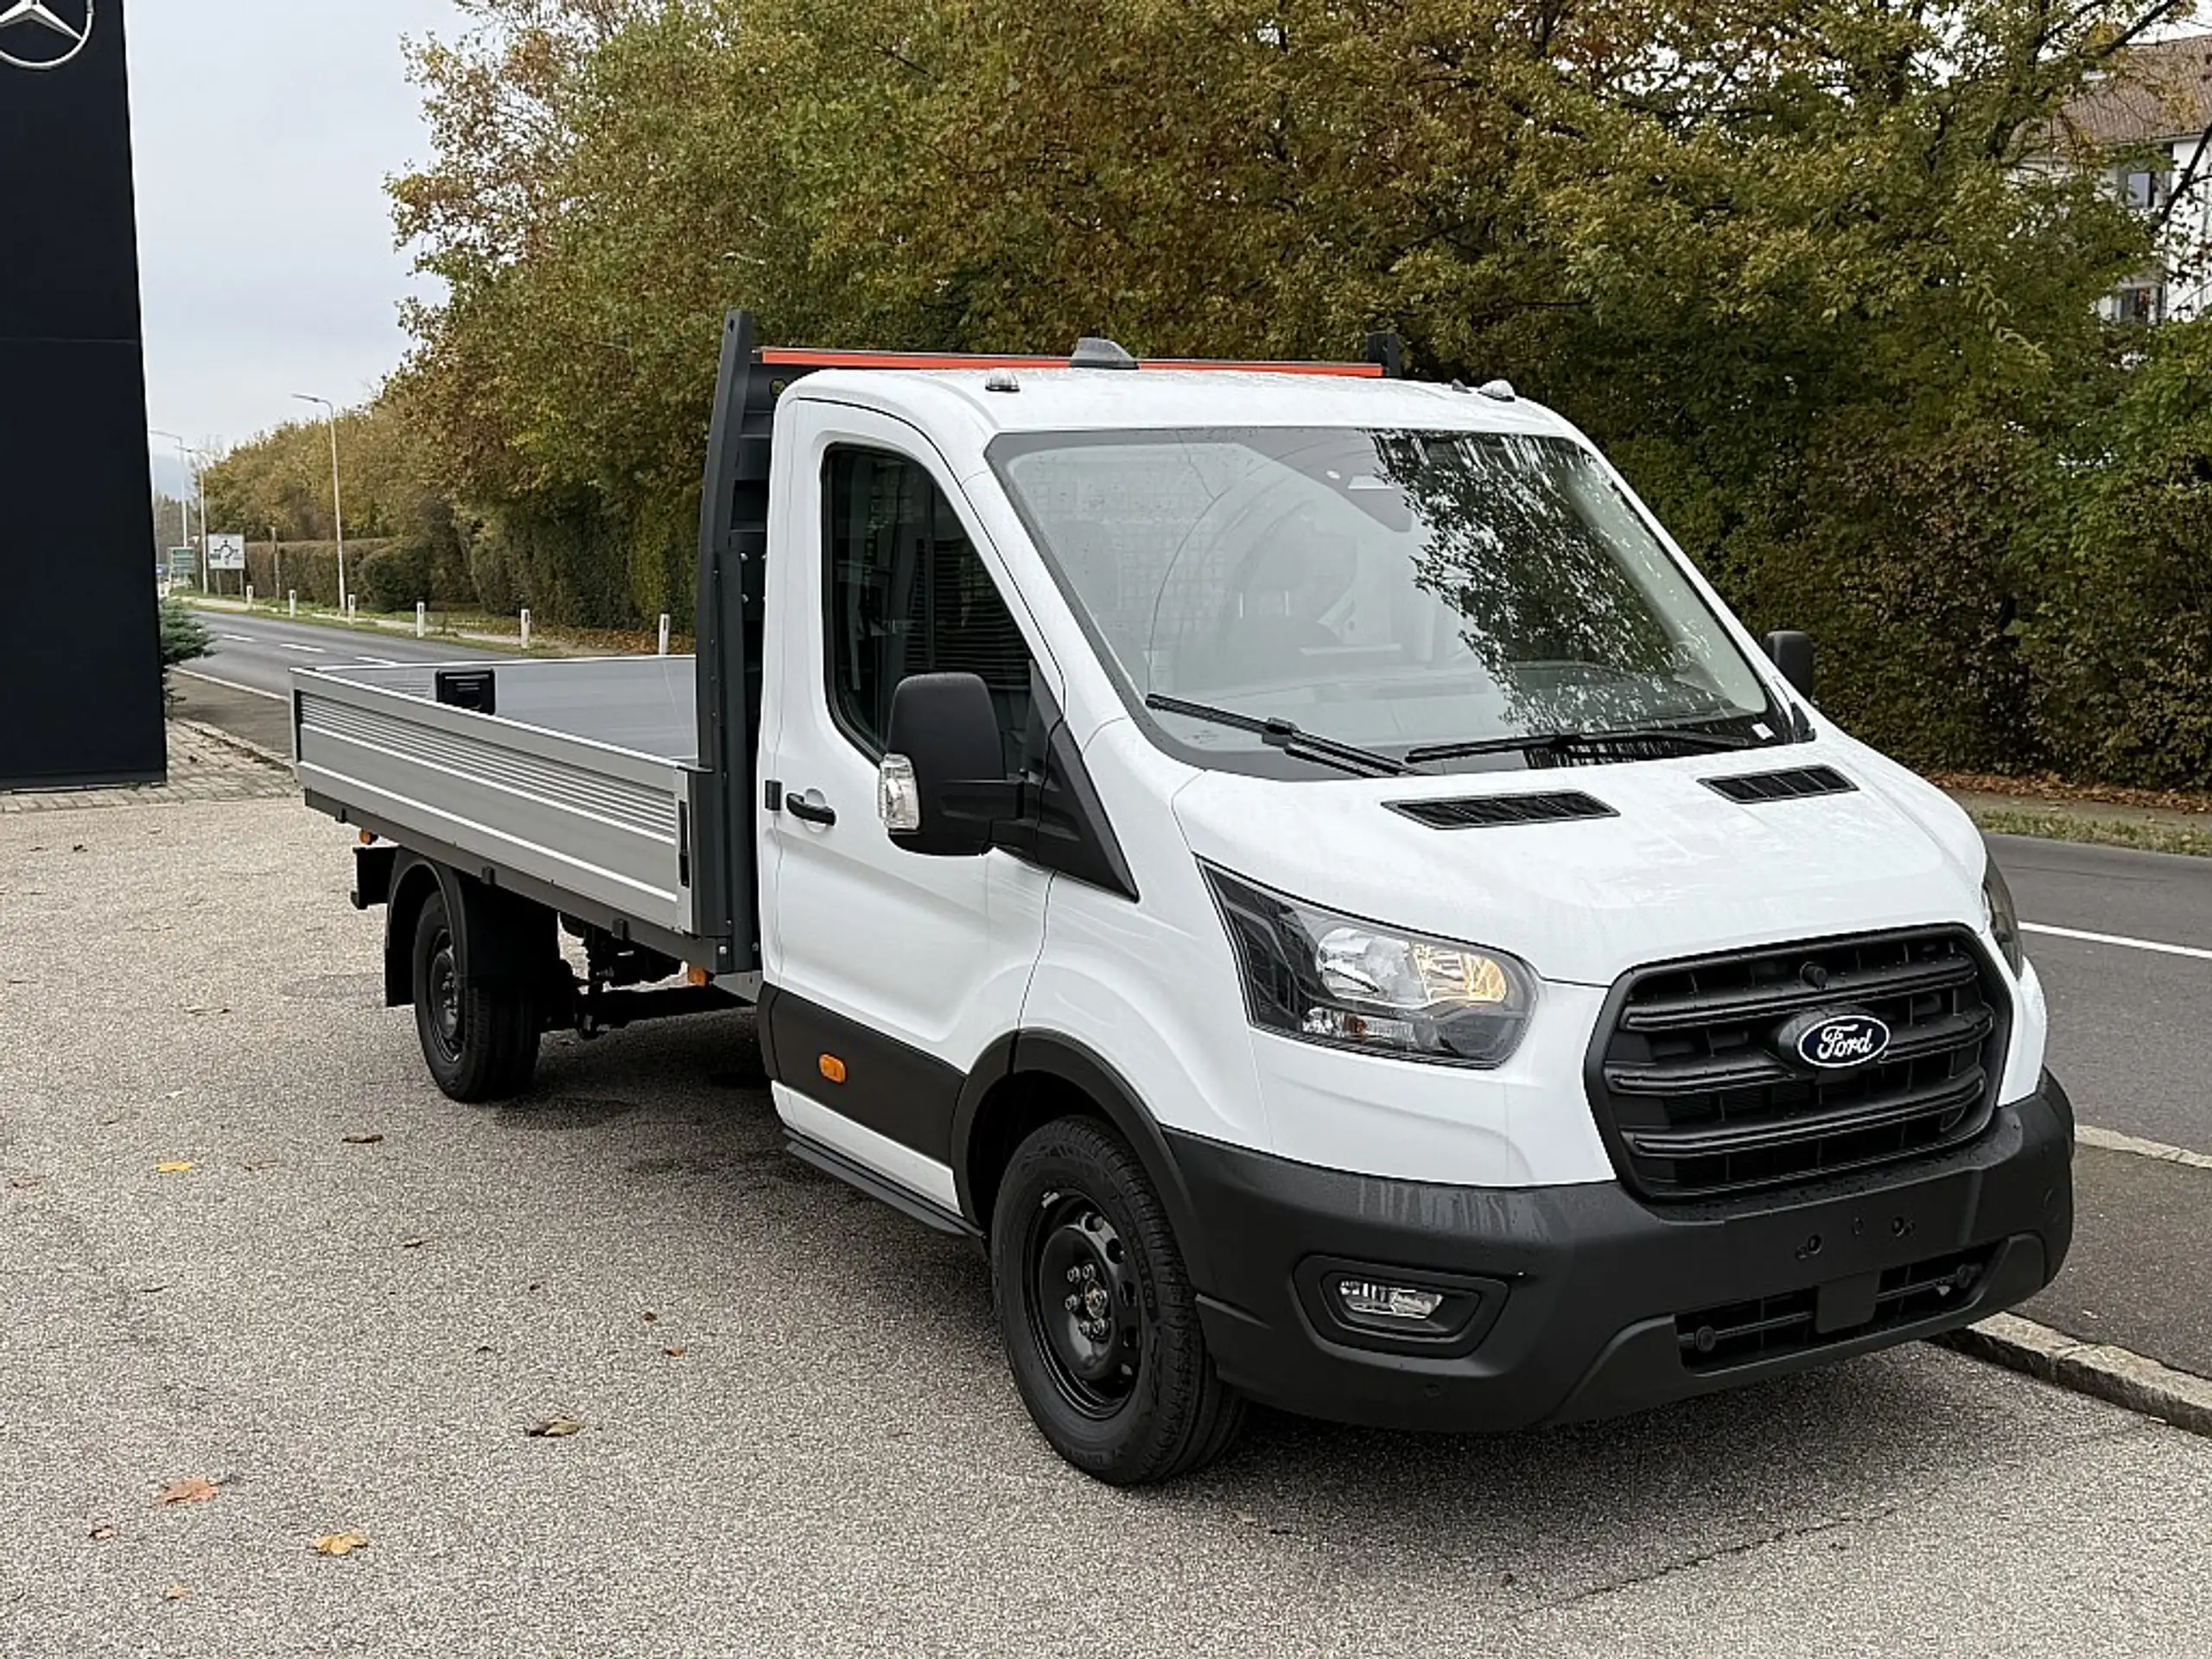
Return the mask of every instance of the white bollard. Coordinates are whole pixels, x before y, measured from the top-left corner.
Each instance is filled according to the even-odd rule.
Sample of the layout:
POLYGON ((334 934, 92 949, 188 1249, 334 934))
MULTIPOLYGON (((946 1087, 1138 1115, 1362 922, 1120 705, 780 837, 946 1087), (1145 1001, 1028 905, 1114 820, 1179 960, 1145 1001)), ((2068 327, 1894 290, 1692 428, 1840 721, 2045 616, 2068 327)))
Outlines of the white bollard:
POLYGON ((245 589, 245 602, 250 609, 254 603, 255 591, 253 585, 248 582, 245 589))
POLYGON ((346 598, 346 618, 349 623, 358 622, 358 595, 349 594, 346 598))
POLYGON ((297 598, 296 590, 289 590, 288 594, 288 616, 296 618, 297 610, 297 598))
POLYGON ((671 633, 671 616, 667 613, 662 613, 658 619, 658 655, 666 656, 670 653, 671 633))
POLYGON ((426 602, 418 601, 416 609, 416 637, 419 639, 426 637, 426 602))
POLYGON ((529 647, 531 641, 531 611, 526 607, 519 612, 520 644, 525 650, 529 647))

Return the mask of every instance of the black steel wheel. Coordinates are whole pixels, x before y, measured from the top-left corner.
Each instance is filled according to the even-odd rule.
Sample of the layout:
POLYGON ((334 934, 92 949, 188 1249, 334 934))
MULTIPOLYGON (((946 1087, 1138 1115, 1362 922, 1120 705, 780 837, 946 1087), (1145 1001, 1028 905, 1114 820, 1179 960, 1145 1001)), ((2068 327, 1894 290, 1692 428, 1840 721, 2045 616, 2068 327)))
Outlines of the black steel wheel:
POLYGON ((474 1103, 501 1098, 526 1089, 534 1072, 540 1033, 539 1009, 526 984, 480 983, 464 977, 457 937, 442 893, 433 892, 424 899, 416 918, 412 955, 414 1000, 418 1037, 429 1071, 442 1091, 455 1100, 474 1103))
POLYGON ((1034 1421, 1061 1456, 1087 1473, 1115 1484, 1141 1484, 1168 1479, 1203 1465, 1227 1449, 1242 1419, 1242 1400, 1218 1378, 1206 1350, 1192 1287, 1162 1205, 1139 1159, 1108 1126, 1094 1119, 1071 1116, 1044 1125, 1017 1147, 1000 1184, 990 1245, 1001 1326, 1018 1387, 1034 1421))
POLYGON ((424 968, 424 998, 429 1018, 424 1032, 427 1039, 435 1047, 439 1060, 447 1066, 458 1067, 462 1057, 461 984, 455 944, 450 926, 445 924, 442 902, 437 901, 440 913, 429 945, 428 959, 424 968))
POLYGON ((1135 1389, 1143 1359, 1147 1319, 1131 1255, 1099 1205, 1080 1191, 1048 1192, 1028 1219, 1033 1236, 1024 1243, 1024 1259, 1034 1264, 1027 1306, 1034 1338, 1058 1389, 1072 1408, 1096 1420, 1112 1416, 1135 1389))

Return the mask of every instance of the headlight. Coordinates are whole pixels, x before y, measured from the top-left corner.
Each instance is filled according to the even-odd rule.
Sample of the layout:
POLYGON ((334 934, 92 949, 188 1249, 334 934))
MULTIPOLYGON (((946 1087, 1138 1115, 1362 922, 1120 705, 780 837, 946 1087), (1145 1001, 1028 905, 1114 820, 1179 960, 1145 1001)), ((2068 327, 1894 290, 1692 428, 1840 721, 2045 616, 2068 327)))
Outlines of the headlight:
POLYGON ((1311 1041, 1407 1058, 1487 1067, 1508 1059, 1522 1037, 1533 1002, 1536 978, 1525 964, 1502 952, 1402 932, 1288 899, 1210 867, 1202 867, 1217 900, 1243 976, 1249 1019, 1255 1027, 1311 1041))
POLYGON ((2016 906, 2005 878, 1993 856, 1986 861, 1982 892, 1988 925, 2003 955, 2016 976, 2024 969, 2024 957, 2016 906))

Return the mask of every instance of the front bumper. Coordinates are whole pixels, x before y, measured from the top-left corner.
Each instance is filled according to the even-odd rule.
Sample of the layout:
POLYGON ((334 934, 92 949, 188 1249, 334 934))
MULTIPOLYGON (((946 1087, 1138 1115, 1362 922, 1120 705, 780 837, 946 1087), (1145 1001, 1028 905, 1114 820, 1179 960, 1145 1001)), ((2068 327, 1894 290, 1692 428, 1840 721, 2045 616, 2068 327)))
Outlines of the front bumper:
POLYGON ((1934 1156, 1773 1192, 1697 1203, 1648 1206, 1613 1183, 1514 1189, 1470 1188, 1331 1172, 1172 1132, 1167 1139, 1204 1235, 1202 1319, 1224 1379, 1264 1403, 1319 1417, 1400 1427, 1488 1432, 1611 1415, 1827 1363, 1955 1328, 2029 1297, 2055 1276, 2071 1242, 2073 1109, 2048 1073, 2037 1094, 2001 1109, 1974 1142, 1934 1156), (1321 1275, 1346 1267, 1474 1297, 1479 1305, 1456 1341, 1396 1344, 1332 1323, 1321 1275))

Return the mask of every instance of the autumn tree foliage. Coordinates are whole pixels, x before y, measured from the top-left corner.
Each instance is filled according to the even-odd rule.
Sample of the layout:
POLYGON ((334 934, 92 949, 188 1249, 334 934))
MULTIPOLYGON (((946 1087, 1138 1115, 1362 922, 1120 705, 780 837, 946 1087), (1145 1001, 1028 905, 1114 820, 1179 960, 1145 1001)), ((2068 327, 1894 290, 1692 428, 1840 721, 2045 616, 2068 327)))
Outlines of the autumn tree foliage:
POLYGON ((468 564, 483 588, 581 622, 615 623, 687 605, 700 459, 722 311, 749 305, 773 340, 1047 352, 1104 333, 1143 354, 1348 356, 1370 328, 1395 327, 1419 374, 1512 380, 1573 417, 1605 447, 1756 626, 1807 626, 1824 649, 1824 702, 1853 728, 1923 764, 2002 767, 2051 761, 2145 781, 2212 783, 2202 664, 2171 664, 2208 637, 2203 489, 2212 427, 2190 327, 2145 338, 2099 320, 2095 300, 2153 261, 2153 226, 2115 199, 2061 115, 2068 99, 2187 10, 2165 0, 468 0, 469 29, 416 58, 435 142, 430 163, 393 184, 399 229, 442 293, 410 315, 417 348, 389 397, 405 410, 423 486, 460 511, 468 564), (2133 634, 2099 600, 2107 586, 2158 627, 2133 634), (2160 503, 2152 527, 2128 510, 2139 490, 2160 503))

